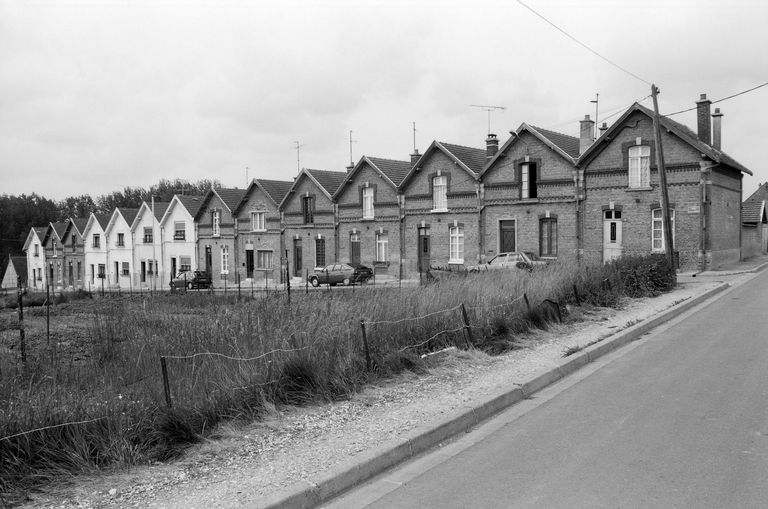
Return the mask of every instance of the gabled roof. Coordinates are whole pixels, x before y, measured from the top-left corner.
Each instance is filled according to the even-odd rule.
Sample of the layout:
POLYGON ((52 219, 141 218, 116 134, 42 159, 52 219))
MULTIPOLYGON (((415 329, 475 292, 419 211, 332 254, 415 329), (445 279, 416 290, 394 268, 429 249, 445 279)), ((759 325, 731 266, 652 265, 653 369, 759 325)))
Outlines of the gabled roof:
POLYGON ((757 189, 745 200, 745 202, 754 201, 762 201, 768 199, 768 183, 764 183, 759 185, 757 189))
POLYGON ((282 201, 291 189, 293 182, 264 179, 253 179, 251 183, 245 191, 240 201, 233 211, 235 215, 238 215, 243 206, 247 203, 251 194, 256 188, 261 189, 264 194, 273 202, 276 207, 279 206, 282 201))
POLYGON ((168 205, 160 221, 161 225, 165 222, 174 205, 177 204, 186 210, 193 219, 197 214, 203 202, 202 198, 198 196, 182 195, 176 194, 168 205))
POLYGON ((355 174, 366 164, 370 166, 381 175, 396 189, 407 175, 411 167, 410 161, 405 161, 363 156, 354 167, 346 175, 343 181, 334 194, 334 199, 342 194, 347 184, 352 182, 355 174))
POLYGON ((73 227, 82 238, 84 230, 88 223, 88 218, 71 218, 67 221, 68 225, 65 234, 65 235, 70 232, 73 227))
POLYGON ((9 256, 9 261, 2 279, 4 279, 11 267, 13 267, 15 271, 18 278, 20 278, 23 284, 26 284, 28 274, 27 273, 27 260, 26 256, 9 256))
POLYGON ((31 227, 23 246, 23 251, 27 251, 32 240, 36 236, 41 243, 42 244, 46 233, 47 227, 41 226, 31 227))
POLYGON ((750 223, 754 224, 759 223, 767 223, 768 219, 766 216, 765 201, 747 201, 742 204, 742 223, 750 223))
MULTIPOLYGON (((151 217, 152 209, 152 202, 143 201, 133 221, 130 225, 132 231, 134 231, 145 214, 149 214, 151 217)), ((155 214, 155 218, 159 221, 167 209, 170 202, 154 202, 155 214)))
POLYGON ((64 234, 68 225, 68 221, 61 222, 51 222, 47 228, 43 240, 44 245, 48 238, 53 234, 61 241, 64 234))
POLYGON ((446 143, 435 140, 430 145, 424 153, 412 167, 397 188, 401 189, 421 167, 426 159, 436 150, 440 150, 455 162, 464 170, 474 178, 477 178, 482 171, 486 161, 486 149, 482 149, 446 143))
POLYGON ((117 207, 113 212, 111 216, 108 224, 104 231, 106 232, 111 229, 114 225, 118 216, 122 217, 129 227, 131 227, 140 209, 138 208, 129 208, 117 207))
POLYGON ((532 126, 526 123, 522 123, 516 131, 510 132, 511 136, 488 162, 481 174, 481 178, 491 168, 496 160, 503 156, 510 147, 519 141, 522 133, 526 131, 549 147, 568 162, 575 165, 579 150, 579 138, 549 130, 532 126))
MULTIPOLYGON (((667 117, 660 116, 660 126, 714 162, 728 166, 738 171, 751 175, 751 171, 723 152, 701 141, 691 129, 667 117)), ((609 128, 580 156, 577 163, 580 166, 587 163, 598 154, 612 139, 613 133, 621 128, 627 118, 634 112, 640 112, 653 120, 654 112, 636 102, 609 128)))
POLYGON ((86 236, 94 226, 95 224, 99 225, 102 231, 105 231, 107 226, 108 225, 112 215, 110 214, 101 214, 91 213, 88 219, 85 227, 82 232, 82 236, 86 236))
POLYGON ((194 216, 196 222, 213 196, 218 196, 221 201, 232 214, 247 190, 236 188, 211 188, 204 196, 196 214, 194 216))
POLYGON ((279 208, 282 209, 289 197, 294 191, 299 182, 305 177, 310 179, 328 198, 332 200, 334 194, 346 177, 346 172, 319 170, 303 168, 292 184, 288 192, 280 203, 279 208))

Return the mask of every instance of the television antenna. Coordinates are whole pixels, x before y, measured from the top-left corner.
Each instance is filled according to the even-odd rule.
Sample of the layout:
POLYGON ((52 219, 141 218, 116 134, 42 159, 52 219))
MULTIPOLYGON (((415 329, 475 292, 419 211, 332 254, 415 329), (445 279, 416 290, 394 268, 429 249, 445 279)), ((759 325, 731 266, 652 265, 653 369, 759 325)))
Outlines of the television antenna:
POLYGON ((297 172, 298 174, 301 170, 300 163, 300 148, 304 146, 305 145, 301 145, 299 141, 294 141, 295 147, 294 147, 297 153, 297 172))
POLYGON ((488 125, 488 134, 492 133, 491 132, 491 113, 496 110, 506 110, 506 106, 484 105, 471 104, 470 107, 480 108, 487 111, 488 125))
POLYGON ((351 130, 349 130, 349 140, 350 160, 350 167, 354 167, 353 153, 352 148, 353 143, 357 143, 357 140, 353 140, 352 133, 354 132, 351 130))
POLYGON ((598 127, 598 115, 599 97, 599 93, 596 93, 596 95, 595 100, 591 100, 590 102, 595 104, 595 118, 594 125, 593 140, 596 140, 598 136, 597 137, 598 127))

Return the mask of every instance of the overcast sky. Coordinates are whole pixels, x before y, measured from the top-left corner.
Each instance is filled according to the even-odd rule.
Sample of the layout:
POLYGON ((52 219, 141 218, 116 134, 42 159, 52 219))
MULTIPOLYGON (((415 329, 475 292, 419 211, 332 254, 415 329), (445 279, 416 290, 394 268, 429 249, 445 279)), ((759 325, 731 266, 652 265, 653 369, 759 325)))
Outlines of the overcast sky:
MULTIPOLYGON (((503 142, 523 122, 577 136, 579 119, 595 111, 590 101, 599 93, 599 120, 650 94, 649 81, 659 85, 661 114, 692 107, 701 92, 714 101, 768 81, 768 1, 679 0, 611 1, 524 0, 526 4, 608 59, 638 76, 640 80, 605 62, 540 19, 515 0, 442 1, 180 1, 70 1, 0 0, 0 194, 38 193, 56 199, 86 193, 95 196, 131 186, 147 187, 161 178, 218 179, 226 187, 244 187, 248 176, 289 180, 297 174, 296 140, 301 143, 300 166, 343 171, 350 159, 349 130, 353 130, 353 160, 365 155, 405 160, 413 149, 412 121, 416 123, 416 146, 422 152, 433 139, 483 148, 488 128, 488 113, 470 104, 505 106, 491 114, 491 129, 503 142)), ((745 178, 745 197, 768 178, 764 155, 768 86, 715 105, 723 109, 723 149, 756 174, 745 178)), ((672 117, 695 129, 694 112, 672 117)))

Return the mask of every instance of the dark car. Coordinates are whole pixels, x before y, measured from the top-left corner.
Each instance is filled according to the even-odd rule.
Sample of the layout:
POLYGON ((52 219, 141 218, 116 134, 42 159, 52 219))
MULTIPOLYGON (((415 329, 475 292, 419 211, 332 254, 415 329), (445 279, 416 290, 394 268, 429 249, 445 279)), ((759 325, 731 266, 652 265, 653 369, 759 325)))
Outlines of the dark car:
POLYGON ((186 288, 187 289, 206 289, 212 287, 212 279, 208 273, 204 271, 180 271, 178 275, 171 280, 170 284, 171 290, 186 288))
POLYGON ((337 284, 349 285, 357 283, 363 283, 373 276, 373 271, 369 267, 359 264, 336 263, 317 269, 308 276, 308 280, 311 285, 316 287, 322 284, 336 285, 337 284))

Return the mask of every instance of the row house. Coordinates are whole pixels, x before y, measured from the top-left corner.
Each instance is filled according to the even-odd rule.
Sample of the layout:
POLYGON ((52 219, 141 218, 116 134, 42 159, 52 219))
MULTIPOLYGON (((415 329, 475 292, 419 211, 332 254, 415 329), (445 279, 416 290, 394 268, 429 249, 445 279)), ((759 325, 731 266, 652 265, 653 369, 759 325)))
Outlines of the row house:
POLYGON ((768 201, 768 184, 760 184, 757 190, 745 200, 742 205, 742 243, 744 251, 742 255, 746 257, 768 252, 768 212, 766 209, 766 201, 768 201))
POLYGON ((27 262, 27 288, 34 290, 42 290, 46 288, 48 279, 46 267, 45 252, 43 242, 47 228, 43 227, 32 227, 29 232, 24 244, 23 249, 26 254, 27 262))
POLYGON ((114 210, 104 232, 105 238, 105 247, 107 255, 107 268, 106 280, 110 287, 128 290, 133 288, 132 272, 133 268, 133 238, 131 234, 131 226, 139 211, 139 208, 129 208, 119 207, 114 210))
POLYGON ((86 286, 90 287, 103 286, 109 286, 106 280, 107 268, 107 247, 105 231, 112 217, 110 214, 101 214, 91 213, 88 218, 85 226, 83 230, 83 257, 86 274, 86 286))
POLYGON ((337 211, 333 196, 346 177, 346 172, 309 169, 301 169, 279 207, 282 213, 283 234, 285 249, 287 253, 286 260, 290 269, 290 275, 294 277, 304 277, 308 271, 338 260, 338 250, 336 226, 337 211))
POLYGON ((149 203, 145 202, 141 204, 130 228, 133 248, 133 280, 132 287, 155 290, 163 288, 167 285, 168 279, 163 271, 165 259, 162 250, 160 221, 167 210, 170 202, 156 202, 152 199, 149 203))
POLYGON ((75 289, 79 288, 82 289, 85 281, 83 268, 84 260, 84 248, 82 232, 83 232, 87 223, 87 218, 72 218, 67 221, 67 227, 62 238, 62 265, 64 284, 65 287, 75 289))
POLYGON ((202 204, 202 197, 183 195, 175 195, 169 204, 160 221, 160 242, 163 271, 161 278, 163 285, 167 285, 173 277, 182 271, 198 270, 197 243, 197 226, 194 220, 202 204))
POLYGON ((45 258, 47 265, 47 281, 53 289, 61 289, 65 287, 65 283, 63 269, 63 250, 62 239, 68 226, 68 222, 65 221, 61 222, 52 222, 47 226, 45 235, 43 239, 43 249, 45 258))
POLYGON ((236 250, 237 230, 236 226, 237 218, 234 212, 243 196, 245 191, 241 189, 219 188, 213 188, 206 193, 194 218, 197 231, 197 259, 200 260, 199 269, 207 272, 211 275, 214 286, 224 286, 227 281, 235 283, 239 282, 240 273, 236 270, 239 266, 236 250))

